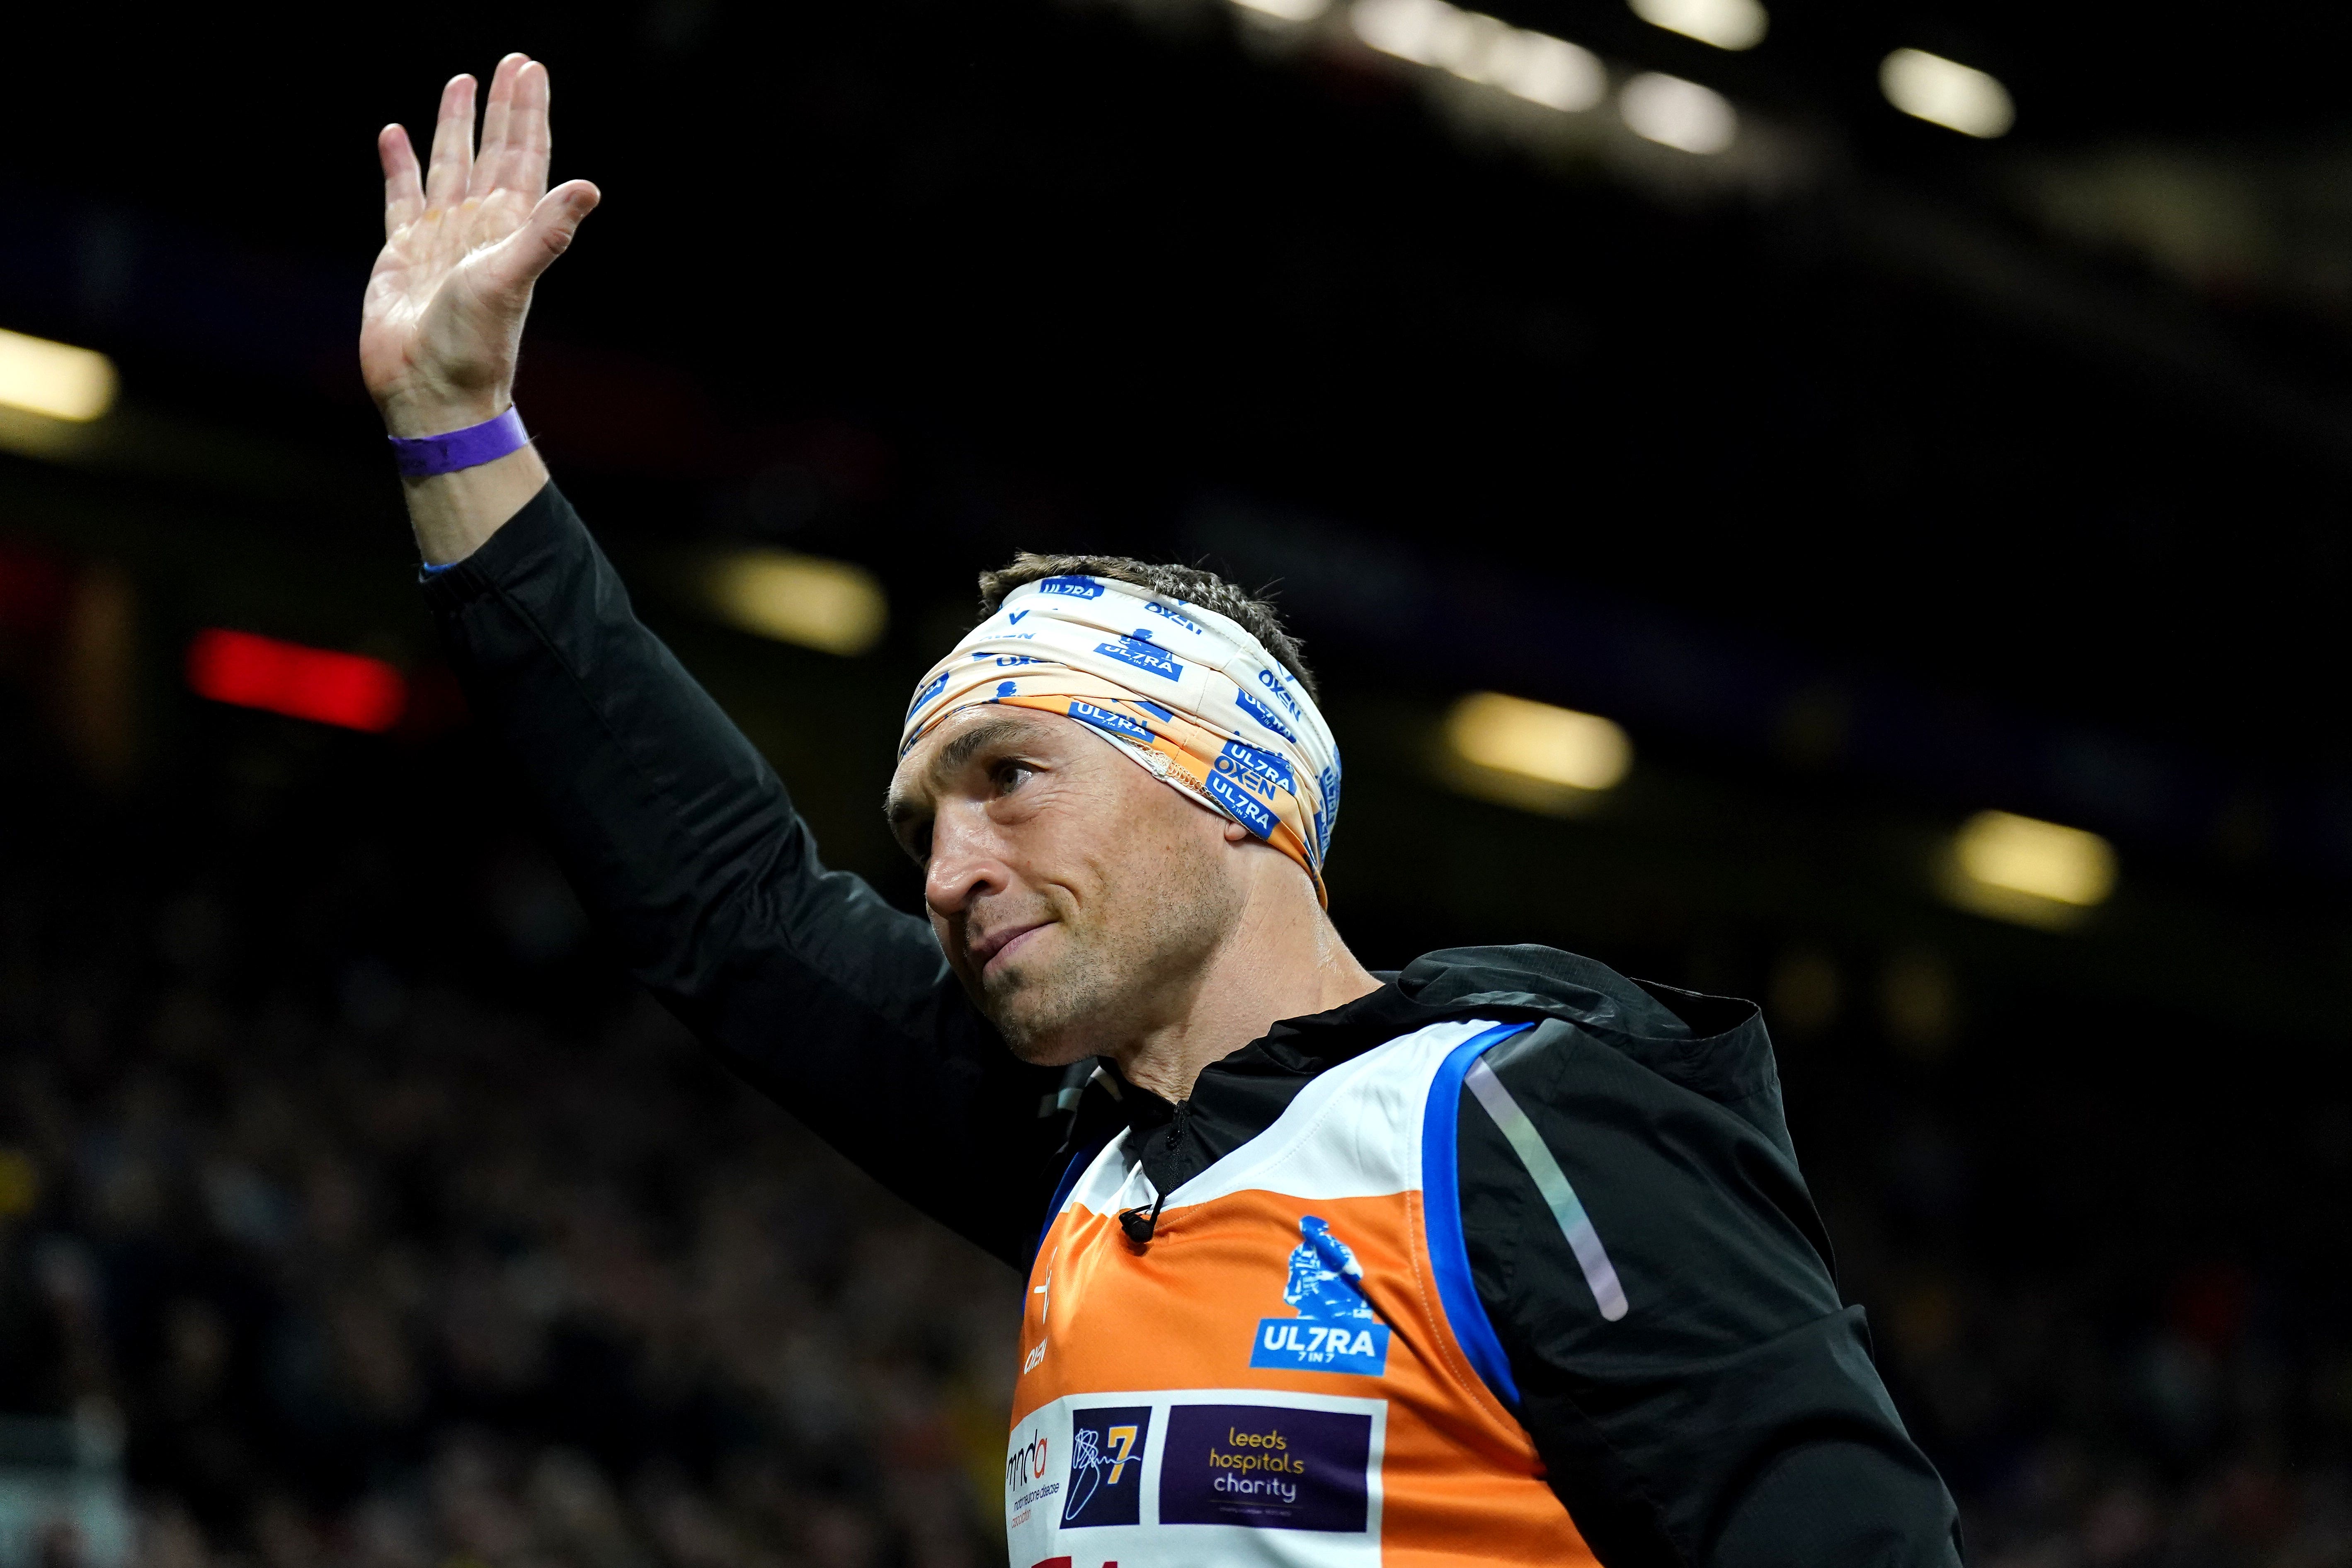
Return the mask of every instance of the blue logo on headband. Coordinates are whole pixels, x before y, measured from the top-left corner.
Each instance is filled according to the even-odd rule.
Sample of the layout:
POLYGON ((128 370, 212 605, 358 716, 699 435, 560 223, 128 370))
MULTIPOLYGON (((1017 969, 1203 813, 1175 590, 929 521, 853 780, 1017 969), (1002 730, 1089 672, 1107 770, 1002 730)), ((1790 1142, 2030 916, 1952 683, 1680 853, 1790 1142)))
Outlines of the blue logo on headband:
POLYGON ((1149 745, 1153 738, 1153 732, 1145 726, 1124 715, 1074 698, 1068 710, 1071 717, 1129 740, 1149 745))
POLYGON ((1183 667, 1149 641, 1130 637, 1121 637, 1097 646, 1095 651, 1171 680, 1180 679, 1183 667))
POLYGON ((949 672, 943 670, 919 690, 907 710, 909 718, 942 692, 949 680, 949 672))
POLYGON ((1011 698, 1017 693, 1017 682, 1008 679, 1000 682, 996 688, 995 696, 997 700, 1011 698))
POLYGON ((1252 833, 1262 838, 1270 837, 1276 820, 1272 813, 1225 773, 1213 771, 1206 779, 1206 791, 1252 833))
POLYGON ((1104 591, 1103 585, 1094 578, 1079 575, 1047 577, 1038 583, 1038 591, 1044 595, 1068 596, 1090 600, 1099 597, 1104 591))
POLYGON ((1283 680, 1270 669, 1261 667, 1255 675, 1257 681, 1274 694, 1295 719, 1303 718, 1300 705, 1283 680))
POLYGON ((1276 715, 1245 690, 1236 686, 1236 703, 1243 710, 1267 730, 1295 742, 1298 738, 1276 715))
POLYGON ((1167 619, 1191 632, 1201 634, 1202 628, 1185 616, 1154 601, 1146 601, 1145 607, 1149 612, 1167 619))
POLYGON ((1216 762, 1218 772, 1234 772, 1244 784, 1261 794, 1276 787, 1296 794, 1295 775, 1288 761, 1276 752, 1259 751, 1237 742, 1227 742, 1216 762))

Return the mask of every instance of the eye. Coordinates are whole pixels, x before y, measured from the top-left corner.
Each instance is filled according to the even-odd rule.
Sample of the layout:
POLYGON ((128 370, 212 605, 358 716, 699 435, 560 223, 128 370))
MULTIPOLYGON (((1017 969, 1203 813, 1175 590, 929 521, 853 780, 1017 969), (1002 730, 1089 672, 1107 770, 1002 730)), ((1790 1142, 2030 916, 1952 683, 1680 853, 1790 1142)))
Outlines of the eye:
POLYGON ((995 763, 990 771, 991 781, 999 795, 1013 793, 1035 771, 1029 763, 1014 759, 1005 759, 995 763))

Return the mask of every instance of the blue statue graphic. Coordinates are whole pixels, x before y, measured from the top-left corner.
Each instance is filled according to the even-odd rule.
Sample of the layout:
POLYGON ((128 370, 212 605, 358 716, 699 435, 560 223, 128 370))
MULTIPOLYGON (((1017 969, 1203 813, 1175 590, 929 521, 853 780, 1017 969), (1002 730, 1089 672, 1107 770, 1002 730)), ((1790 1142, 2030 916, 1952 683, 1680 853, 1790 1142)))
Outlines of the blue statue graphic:
POLYGON ((1363 1269, 1349 1247, 1332 1234, 1327 1222, 1318 1216, 1305 1215, 1300 1219, 1301 1243, 1290 1256, 1283 1301, 1296 1309, 1302 1321, 1370 1321, 1376 1315, 1362 1292, 1363 1269))

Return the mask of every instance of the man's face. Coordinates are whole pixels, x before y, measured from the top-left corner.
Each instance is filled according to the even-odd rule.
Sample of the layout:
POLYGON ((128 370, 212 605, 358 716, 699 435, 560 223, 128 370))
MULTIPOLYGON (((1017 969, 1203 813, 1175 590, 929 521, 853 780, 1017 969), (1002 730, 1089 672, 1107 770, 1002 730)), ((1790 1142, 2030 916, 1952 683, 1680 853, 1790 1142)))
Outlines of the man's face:
POLYGON ((1069 719, 1021 708, 986 703, 944 720, 898 767, 887 805, 895 836, 925 871, 925 899, 941 948, 968 991, 1024 1060, 1055 1065, 1106 1052, 1184 1014, 1209 958, 1234 929, 1245 900, 1223 817, 1192 805, 1069 719))

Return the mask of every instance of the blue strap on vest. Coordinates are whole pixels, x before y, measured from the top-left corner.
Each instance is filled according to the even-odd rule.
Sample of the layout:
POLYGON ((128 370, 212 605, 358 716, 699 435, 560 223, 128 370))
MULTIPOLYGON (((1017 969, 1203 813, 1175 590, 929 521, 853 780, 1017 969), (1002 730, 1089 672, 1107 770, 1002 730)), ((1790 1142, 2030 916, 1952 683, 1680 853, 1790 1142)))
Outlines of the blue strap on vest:
POLYGON ((1110 1138, 1107 1137, 1079 1150, 1073 1156, 1060 1180, 1045 1212, 1044 1220, 1032 1248, 1032 1255, 1024 1277, 1034 1268, 1035 1259, 1050 1229, 1084 1173, 1108 1142, 1110 1138))
POLYGON ((1454 1333, 1474 1370, 1505 1405, 1515 1409, 1521 1399, 1503 1349, 1472 1279, 1462 1224, 1458 1179, 1458 1121, 1465 1075, 1483 1054, 1504 1040, 1534 1026, 1528 1023, 1498 1025, 1472 1037, 1450 1052, 1434 1075, 1424 1112, 1422 1155, 1423 1204, 1426 1237, 1440 1300, 1454 1333))

